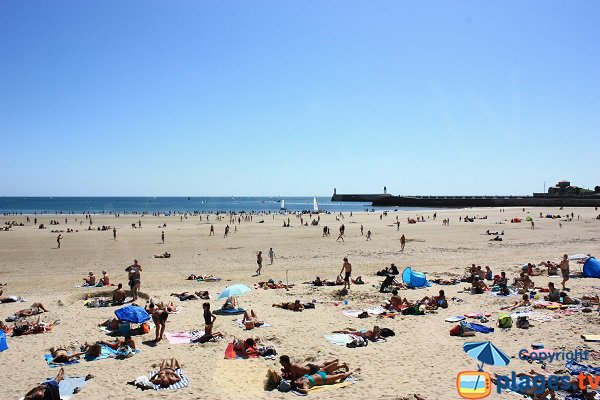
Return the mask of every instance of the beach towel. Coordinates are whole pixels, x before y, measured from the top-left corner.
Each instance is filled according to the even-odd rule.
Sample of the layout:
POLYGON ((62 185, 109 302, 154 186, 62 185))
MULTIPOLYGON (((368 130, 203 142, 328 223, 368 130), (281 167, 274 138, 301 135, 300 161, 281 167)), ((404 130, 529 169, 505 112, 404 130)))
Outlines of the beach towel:
POLYGON ((75 395, 75 389, 79 388, 83 388, 87 382, 85 377, 65 377, 59 384, 59 391, 61 400, 68 400, 75 395))
POLYGON ((79 363, 79 361, 77 360, 72 360, 66 363, 52 363, 53 358, 51 354, 46 354, 45 353, 44 358, 50 368, 62 367, 64 366, 71 365, 79 363))
POLYGON ((578 363, 574 361, 566 361, 565 367, 571 375, 578 375, 582 373, 594 375, 600 375, 600 367, 596 367, 592 365, 586 365, 578 363))
MULTIPOLYGON (((315 386, 309 389, 309 394, 315 393, 342 388, 349 386, 358 382, 353 376, 350 376, 343 381, 332 385, 315 386)), ((299 396, 306 396, 308 395, 295 391, 290 391, 299 396)))
MULTIPOLYGON (((226 349, 225 350, 225 359, 244 359, 246 358, 239 354, 238 353, 234 348, 234 343, 229 343, 226 349)), ((259 354, 257 353, 249 353, 247 358, 259 358, 259 354)))
POLYGON ((234 309, 222 310, 224 309, 215 310, 214 313, 218 315, 234 315, 243 314, 245 311, 245 309, 241 308, 236 308, 238 309, 234 309))
MULTIPOLYGON (((325 335, 324 334, 325 339, 329 342, 335 345, 341 346, 345 346, 350 343, 351 343, 356 339, 363 339, 362 336, 350 334, 334 333, 325 335)), ((381 343, 387 340, 383 338, 373 341, 368 341, 370 342, 381 343)))
POLYGON ((95 361, 104 359, 116 356, 117 352, 117 351, 108 346, 104 345, 101 345, 102 351, 101 349, 101 354, 97 357, 91 357, 87 355, 83 356, 86 361, 95 361))
MULTIPOLYGON (((175 370, 176 374, 182 379, 178 382, 173 384, 168 387, 162 387, 156 384, 153 384, 153 389, 158 391, 167 390, 175 390, 184 388, 189 385, 189 380, 183 373, 181 367, 175 370)), ((148 373, 150 379, 159 371, 152 371, 148 373)))
POLYGON ((362 313, 363 313, 363 310, 342 310, 341 313, 349 317, 356 318, 362 313))
POLYGON ((479 324, 470 322, 466 322, 462 321, 459 323, 465 328, 470 329, 477 332, 486 334, 494 332, 494 328, 489 327, 479 324))
POLYGON ((183 331, 165 332, 165 335, 170 344, 190 344, 197 340, 205 334, 205 330, 195 330, 193 331, 183 331))
POLYGON ((600 342, 600 335, 581 335, 581 337, 584 341, 589 342, 600 342))

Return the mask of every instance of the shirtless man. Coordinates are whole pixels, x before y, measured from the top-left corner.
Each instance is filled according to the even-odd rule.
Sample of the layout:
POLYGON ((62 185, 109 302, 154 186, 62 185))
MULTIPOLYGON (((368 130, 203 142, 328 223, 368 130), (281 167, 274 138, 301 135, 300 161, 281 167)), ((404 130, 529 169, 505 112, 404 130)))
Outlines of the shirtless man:
POLYGON ((138 297, 138 293, 140 289, 141 283, 141 275, 142 267, 139 265, 138 260, 134 260, 134 264, 129 266, 125 269, 128 273, 129 281, 129 285, 132 293, 133 301, 136 301, 138 297))
POLYGON ((559 267, 561 271, 563 279, 561 283, 563 291, 564 291, 568 290, 565 285, 566 283, 569 279, 569 264, 568 255, 564 254, 563 258, 559 264, 559 267))
POLYGON ((113 291, 113 302, 116 304, 123 304, 126 298, 126 294, 121 283, 119 283, 117 287, 118 288, 113 291))
POLYGON ((400 239, 401 247, 401 251, 404 251, 405 246, 406 242, 406 239, 404 234, 403 234, 400 239))
POLYGON ((48 312, 48 310, 40 303, 33 303, 31 307, 30 308, 17 311, 15 314, 18 318, 27 317, 34 315, 40 314, 44 312, 48 312))
POLYGON ((273 307, 280 308, 293 311, 302 311, 304 308, 303 304, 299 301, 301 300, 297 300, 293 303, 287 302, 279 304, 276 304, 278 303, 272 305, 273 307))
POLYGON ((360 336, 364 338, 369 340, 374 341, 381 338, 381 332, 379 326, 374 326, 373 330, 361 331, 357 330, 353 328, 349 328, 346 330, 333 331, 332 333, 338 333, 355 335, 360 336))
POLYGON ((384 306, 384 307, 388 309, 392 308, 398 310, 400 310, 404 303, 405 304, 409 304, 407 300, 402 298, 401 296, 398 296, 398 290, 394 289, 392 292, 392 296, 389 301, 389 303, 384 306))
POLYGON ((547 269, 548 276, 553 276, 558 274, 558 266, 554 263, 548 260, 549 261, 543 262, 543 261, 537 266, 542 266, 547 269))
POLYGON ((325 363, 319 365, 315 364, 308 364, 304 366, 299 364, 292 364, 289 356, 283 354, 280 358, 280 362, 283 368, 281 369, 283 378, 286 379, 295 380, 306 374, 316 373, 319 370, 325 371, 327 374, 331 374, 341 368, 348 371, 349 369, 346 363, 340 364, 338 359, 330 361, 326 361, 325 363))
POLYGON ((344 257, 343 262, 344 260, 343 266, 340 272, 340 276, 343 272, 344 274, 344 289, 350 289, 351 280, 350 279, 352 270, 352 266, 351 265, 348 261, 348 257, 344 257))
POLYGON ((96 284, 96 278, 93 272, 89 272, 88 277, 83 278, 84 282, 84 286, 95 286, 96 284))
POLYGON ((63 237, 62 236, 60 233, 57 237, 57 248, 60 249, 61 245, 61 241, 63 237))
POLYGON ((101 279, 100 278, 100 283, 104 286, 110 286, 110 279, 108 275, 107 276, 107 271, 104 271, 103 269, 102 273, 103 275, 101 279))

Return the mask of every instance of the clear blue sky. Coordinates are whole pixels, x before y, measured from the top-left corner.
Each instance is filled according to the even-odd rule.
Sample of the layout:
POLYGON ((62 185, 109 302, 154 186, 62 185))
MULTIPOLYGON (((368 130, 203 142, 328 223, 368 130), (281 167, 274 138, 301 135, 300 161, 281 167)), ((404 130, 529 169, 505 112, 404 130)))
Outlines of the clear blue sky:
POLYGON ((600 139, 600 3, 596 1, 190 1, 2 1, 0 10, 0 195, 329 195, 336 186, 339 192, 379 192, 385 184, 393 194, 528 194, 562 178, 581 186, 600 185, 598 154, 600 139))

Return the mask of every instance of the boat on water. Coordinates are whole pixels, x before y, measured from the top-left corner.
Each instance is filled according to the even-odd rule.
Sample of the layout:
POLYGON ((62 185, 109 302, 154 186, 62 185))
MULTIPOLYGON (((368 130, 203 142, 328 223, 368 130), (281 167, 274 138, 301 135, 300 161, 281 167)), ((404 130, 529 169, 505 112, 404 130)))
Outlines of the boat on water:
POLYGON ((285 205, 285 201, 282 199, 280 202, 280 210, 286 210, 285 205))
POLYGON ((316 197, 315 195, 313 198, 313 211, 316 213, 320 212, 319 211, 319 209, 316 197))

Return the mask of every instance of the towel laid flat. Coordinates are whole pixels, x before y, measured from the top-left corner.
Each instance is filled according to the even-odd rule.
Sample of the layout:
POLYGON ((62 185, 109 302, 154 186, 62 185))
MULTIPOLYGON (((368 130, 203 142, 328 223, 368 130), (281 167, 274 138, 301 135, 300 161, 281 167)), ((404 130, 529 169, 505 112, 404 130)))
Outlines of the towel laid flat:
MULTIPOLYGON (((168 387, 162 387, 156 384, 153 385, 153 389, 158 391, 167 390, 175 390, 184 388, 188 386, 189 384, 189 380, 183 373, 181 368, 179 368, 175 370, 176 374, 182 379, 178 382, 173 384, 168 387)), ((147 375, 149 375, 149 379, 150 379, 159 371, 152 371, 147 375)))
POLYGON ((62 367, 64 366, 71 365, 79 363, 79 361, 77 360, 72 360, 66 363, 52 363, 53 358, 51 354, 45 354, 44 357, 50 368, 62 367))

